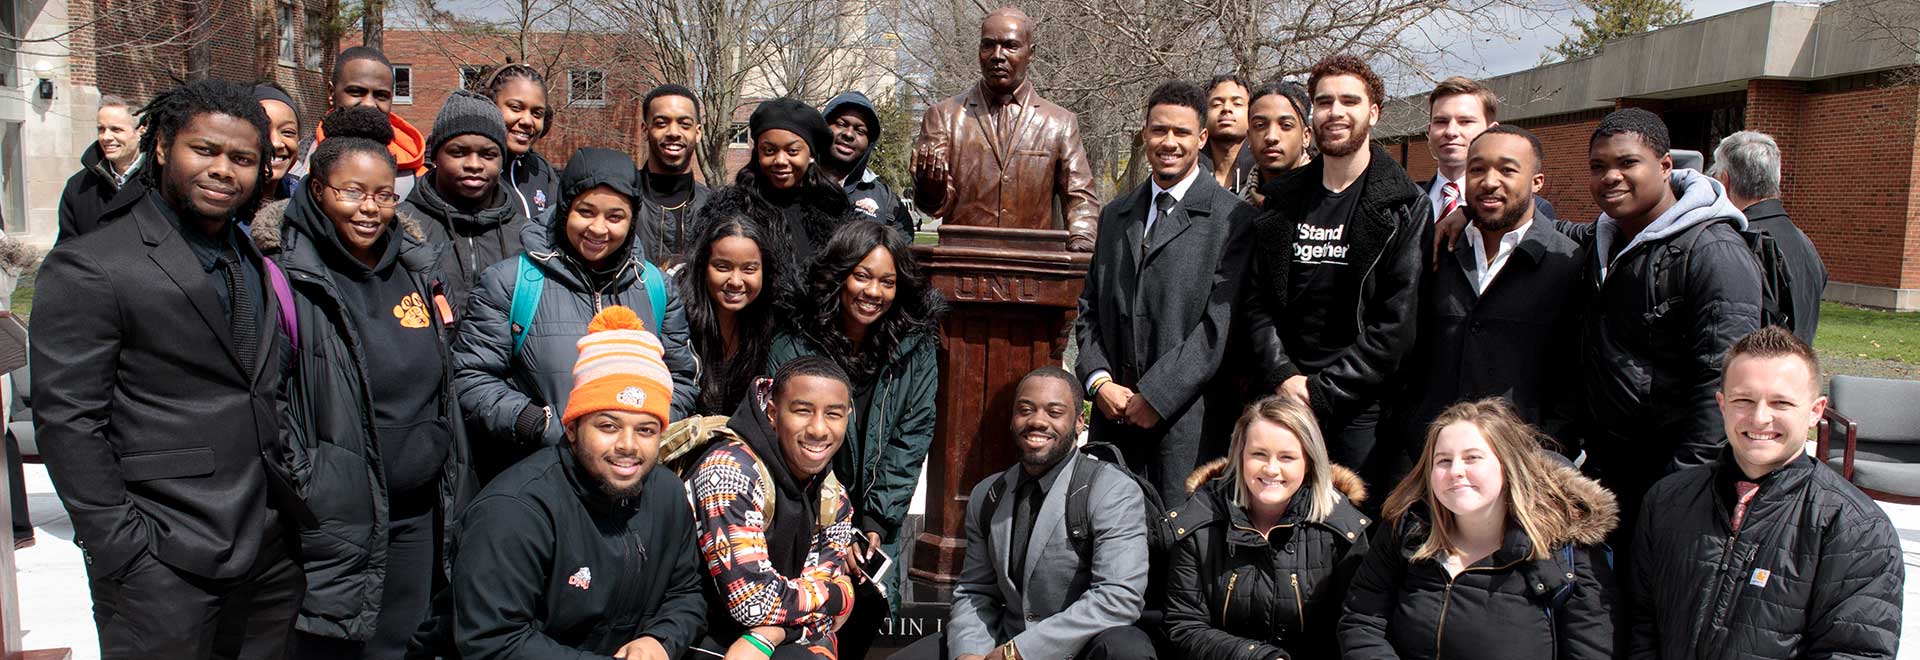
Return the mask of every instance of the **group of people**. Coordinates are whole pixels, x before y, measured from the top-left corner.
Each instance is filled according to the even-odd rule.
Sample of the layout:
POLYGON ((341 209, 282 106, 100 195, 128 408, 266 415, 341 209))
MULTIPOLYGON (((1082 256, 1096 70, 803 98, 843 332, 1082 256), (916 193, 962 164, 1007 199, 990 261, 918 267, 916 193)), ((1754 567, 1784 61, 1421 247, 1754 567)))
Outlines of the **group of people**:
POLYGON ((787 97, 761 102, 748 121, 752 156, 730 185, 708 189, 692 172, 704 107, 687 87, 663 84, 642 99, 647 158, 582 147, 557 170, 536 149, 557 120, 538 69, 509 64, 481 88, 450 94, 426 134, 391 112, 393 69, 377 49, 350 47, 335 58, 328 110, 309 137, 289 95, 268 83, 190 82, 144 104, 102 103, 100 136, 62 202, 61 237, 42 268, 31 334, 34 416, 47 464, 85 554, 103 658, 862 658, 899 602, 908 508, 934 436, 944 302, 910 248, 916 208, 954 224, 1055 221, 1069 250, 1093 253, 1076 320, 1074 371, 1042 366, 1014 387, 1007 427, 1020 460, 968 494, 965 553, 945 630, 899 652, 901 658, 1635 657, 1891 657, 1898 637, 1902 565, 1886 515, 1804 449, 1825 404, 1809 338, 1824 274, 1812 250, 1781 249, 1815 303, 1763 290, 1748 217, 1773 212, 1770 240, 1806 243, 1778 204, 1779 148, 1759 133, 1727 138, 1710 175, 1672 167, 1666 126, 1648 112, 1624 109, 1603 119, 1587 145, 1598 223, 1558 222, 1543 199, 1542 145, 1526 130, 1496 123, 1497 98, 1469 79, 1447 79, 1429 99, 1437 177, 1418 184, 1371 139, 1385 89, 1363 60, 1330 56, 1302 83, 1166 82, 1146 99, 1141 139, 1151 180, 1099 207, 1071 113, 1040 99, 1024 76, 1035 45, 1026 16, 999 9, 982 22, 980 85, 927 110, 915 151, 913 194, 903 200, 867 167, 881 124, 867 97, 848 91, 819 109, 787 97))

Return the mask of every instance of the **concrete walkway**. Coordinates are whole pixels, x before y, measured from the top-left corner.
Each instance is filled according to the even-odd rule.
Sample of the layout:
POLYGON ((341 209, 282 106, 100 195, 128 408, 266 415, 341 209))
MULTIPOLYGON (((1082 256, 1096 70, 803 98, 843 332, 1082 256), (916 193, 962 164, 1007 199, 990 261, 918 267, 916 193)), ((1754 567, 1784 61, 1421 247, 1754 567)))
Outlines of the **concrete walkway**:
MULTIPOLYGON (((98 644, 91 616, 91 603, 79 550, 72 542, 73 530, 42 465, 27 465, 25 476, 32 517, 37 529, 37 545, 17 553, 19 589, 22 595, 22 621, 26 649, 61 647, 73 648, 75 660, 99 660, 98 644)), ((1899 531, 1904 552, 1906 580, 1905 587, 1903 634, 1899 658, 1920 657, 1920 588, 1920 531, 1920 506, 1883 504, 1899 531)))

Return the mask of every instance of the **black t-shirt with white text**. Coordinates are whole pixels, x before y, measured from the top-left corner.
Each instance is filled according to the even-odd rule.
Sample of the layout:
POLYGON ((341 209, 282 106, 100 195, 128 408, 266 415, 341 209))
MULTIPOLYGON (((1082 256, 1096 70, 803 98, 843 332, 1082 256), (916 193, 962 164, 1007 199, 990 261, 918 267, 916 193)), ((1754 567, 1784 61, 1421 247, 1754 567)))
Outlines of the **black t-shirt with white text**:
POLYGON ((1366 264, 1350 263, 1352 231, 1362 187, 1357 183, 1336 194, 1320 186, 1313 186, 1306 216, 1296 225, 1290 271, 1288 316, 1292 322, 1280 324, 1289 356, 1304 372, 1311 374, 1329 365, 1338 353, 1353 342, 1356 324, 1350 320, 1357 311, 1359 283, 1366 264))

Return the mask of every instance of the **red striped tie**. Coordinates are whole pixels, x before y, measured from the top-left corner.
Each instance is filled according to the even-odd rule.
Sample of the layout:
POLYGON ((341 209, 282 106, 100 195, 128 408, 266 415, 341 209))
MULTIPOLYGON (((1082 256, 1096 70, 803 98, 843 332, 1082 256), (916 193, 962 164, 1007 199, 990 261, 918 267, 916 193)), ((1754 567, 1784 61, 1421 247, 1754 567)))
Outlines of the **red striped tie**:
POLYGON ((1447 182, 1443 188, 1443 202, 1444 208, 1439 217, 1444 218, 1449 215, 1459 206, 1460 198, 1460 193, 1458 185, 1453 182, 1447 182))

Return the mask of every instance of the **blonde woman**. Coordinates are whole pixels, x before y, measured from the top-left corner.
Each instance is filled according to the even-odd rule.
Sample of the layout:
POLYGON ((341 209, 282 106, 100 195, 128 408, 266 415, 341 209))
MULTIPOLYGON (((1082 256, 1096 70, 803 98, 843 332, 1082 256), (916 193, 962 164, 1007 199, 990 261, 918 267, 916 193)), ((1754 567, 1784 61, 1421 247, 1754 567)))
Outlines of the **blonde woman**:
POLYGON ((1167 575, 1166 635, 1180 657, 1213 660, 1268 660, 1275 657, 1336 658, 1334 631, 1345 586, 1367 549, 1370 520, 1354 506, 1365 498, 1364 484, 1356 474, 1331 462, 1311 409, 1287 397, 1269 396, 1249 405, 1235 426, 1228 456, 1203 466, 1187 479, 1189 500, 1166 519, 1175 539, 1167 575))
POLYGON ((1426 444, 1416 469, 1385 500, 1383 533, 1370 550, 1350 586, 1338 632, 1343 657, 1349 660, 1434 658, 1604 660, 1612 653, 1613 622, 1609 612, 1611 578, 1602 542, 1618 521, 1615 496, 1554 458, 1538 444, 1540 435, 1499 398, 1452 405, 1429 426, 1426 444))

